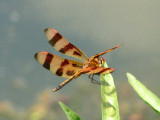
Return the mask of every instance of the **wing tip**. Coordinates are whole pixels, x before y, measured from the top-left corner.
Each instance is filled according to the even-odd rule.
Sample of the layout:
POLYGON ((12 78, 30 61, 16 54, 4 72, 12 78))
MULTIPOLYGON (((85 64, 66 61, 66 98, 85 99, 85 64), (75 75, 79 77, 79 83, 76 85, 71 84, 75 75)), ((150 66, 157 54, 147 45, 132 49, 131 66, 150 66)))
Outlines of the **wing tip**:
MULTIPOLYGON (((46 28, 45 30, 44 28, 44 33, 48 41, 50 41, 50 40, 54 38, 52 37, 56 37, 54 36, 59 32, 54 29, 50 28, 46 28)), ((55 40, 53 40, 53 41, 54 41, 55 40)))
POLYGON ((50 28, 45 28, 44 30, 45 34, 50 28))
POLYGON ((46 55, 51 53, 49 53, 44 51, 40 51, 36 53, 35 53, 34 57, 37 61, 39 57, 39 56, 43 55, 41 54, 46 55))
POLYGON ((53 32, 57 33, 58 31, 52 28, 45 28, 44 31, 44 33, 46 33, 50 30, 53 32))
POLYGON ((38 55, 38 54, 37 52, 34 56, 34 57, 37 61, 38 55))

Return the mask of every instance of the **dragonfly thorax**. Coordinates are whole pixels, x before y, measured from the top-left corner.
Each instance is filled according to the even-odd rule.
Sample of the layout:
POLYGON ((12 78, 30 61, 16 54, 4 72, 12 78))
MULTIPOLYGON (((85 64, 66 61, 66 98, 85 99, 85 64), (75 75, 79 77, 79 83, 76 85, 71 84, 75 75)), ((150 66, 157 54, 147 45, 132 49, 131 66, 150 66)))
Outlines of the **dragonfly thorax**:
POLYGON ((103 65, 104 63, 104 58, 100 57, 96 57, 98 58, 95 58, 91 60, 90 59, 85 62, 84 61, 83 67, 99 67, 103 65))

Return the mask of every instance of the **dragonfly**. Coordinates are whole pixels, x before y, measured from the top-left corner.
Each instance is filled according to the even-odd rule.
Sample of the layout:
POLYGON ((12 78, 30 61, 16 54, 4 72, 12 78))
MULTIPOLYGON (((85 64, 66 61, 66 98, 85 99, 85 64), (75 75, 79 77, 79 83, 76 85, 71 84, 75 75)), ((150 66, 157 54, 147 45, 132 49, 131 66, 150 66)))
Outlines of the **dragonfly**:
POLYGON ((91 82, 96 83, 100 83, 92 78, 94 75, 107 74, 112 73, 114 70, 114 68, 110 68, 102 67, 105 61, 104 58, 100 57, 102 55, 111 51, 116 48, 120 47, 122 45, 120 44, 110 49, 103 52, 99 53, 95 55, 90 58, 85 55, 85 53, 74 45, 67 41, 57 30, 50 28, 46 28, 44 31, 46 37, 50 45, 56 50, 64 54, 78 59, 84 62, 81 62, 77 61, 63 58, 54 54, 52 54, 48 52, 43 51, 37 52, 34 56, 37 62, 39 62, 42 66, 56 75, 61 77, 68 78, 57 87, 52 90, 54 92, 60 89, 65 86, 69 82, 83 74, 89 74, 90 79, 91 77, 91 82))

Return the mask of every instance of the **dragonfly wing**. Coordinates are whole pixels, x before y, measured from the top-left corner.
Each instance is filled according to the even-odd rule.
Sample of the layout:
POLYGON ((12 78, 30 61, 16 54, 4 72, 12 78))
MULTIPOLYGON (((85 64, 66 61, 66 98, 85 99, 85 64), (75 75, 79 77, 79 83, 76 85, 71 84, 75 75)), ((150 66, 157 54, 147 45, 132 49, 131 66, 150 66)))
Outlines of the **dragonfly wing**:
POLYGON ((50 28, 46 28, 44 31, 47 39, 49 43, 53 48, 62 53, 69 56, 74 57, 83 61, 86 61, 88 58, 81 50, 66 40, 59 32, 55 30, 50 28))
POLYGON ((66 59, 65 59, 56 55, 46 52, 42 51, 35 54, 35 59, 45 68, 49 70, 53 73, 57 75, 58 76, 68 78, 75 74, 78 71, 82 68, 83 64, 84 63, 80 63, 82 62, 66 59))

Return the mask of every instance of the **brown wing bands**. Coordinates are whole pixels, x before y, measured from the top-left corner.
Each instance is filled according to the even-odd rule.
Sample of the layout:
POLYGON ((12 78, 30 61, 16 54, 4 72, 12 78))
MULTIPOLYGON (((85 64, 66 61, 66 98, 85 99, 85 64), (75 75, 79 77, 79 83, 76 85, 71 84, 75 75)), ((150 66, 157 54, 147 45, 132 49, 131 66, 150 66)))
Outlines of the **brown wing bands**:
POLYGON ((55 30, 50 28, 46 28, 44 31, 47 39, 49 43, 53 48, 62 53, 68 55, 72 57, 74 57, 83 61, 86 61, 88 58, 81 50, 72 44, 67 41, 59 32, 55 30))
POLYGON ((47 52, 42 51, 35 54, 35 59, 45 68, 58 76, 68 78, 75 74, 78 71, 82 68, 83 64, 83 63, 77 61, 66 59, 63 58, 52 54, 47 52))

